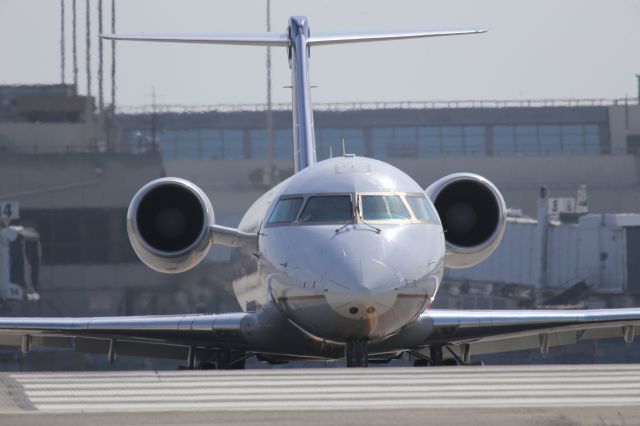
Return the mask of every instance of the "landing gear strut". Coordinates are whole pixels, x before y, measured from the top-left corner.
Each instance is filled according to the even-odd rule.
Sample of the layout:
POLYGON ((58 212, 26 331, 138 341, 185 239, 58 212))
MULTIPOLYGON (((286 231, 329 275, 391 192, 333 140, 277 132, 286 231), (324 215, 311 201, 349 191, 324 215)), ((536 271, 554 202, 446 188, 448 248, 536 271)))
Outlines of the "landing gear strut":
POLYGON ((254 355, 252 353, 246 354, 242 352, 238 351, 230 350, 219 350, 217 356, 217 360, 216 365, 218 370, 226 370, 245 369, 245 360, 249 358, 254 355))
POLYGON ((443 363, 443 351, 442 346, 432 346, 430 349, 431 358, 433 362, 433 365, 442 365, 443 363))
POLYGON ((368 367, 368 361, 367 338, 351 338, 347 340, 345 347, 345 358, 347 367, 368 367))
POLYGON ((414 366, 418 367, 433 366, 450 366, 463 365, 463 363, 457 355, 448 347, 445 348, 452 354, 453 358, 444 359, 443 354, 443 346, 430 346, 430 357, 427 356, 414 351, 410 351, 411 354, 418 358, 418 359, 414 361, 414 366))
POLYGON ((244 369, 246 360, 256 355, 251 352, 247 353, 231 349, 220 349, 202 350, 199 355, 203 355, 200 360, 196 359, 196 347, 190 347, 186 367, 180 367, 180 369, 191 369, 206 370, 217 369, 221 370, 244 369))

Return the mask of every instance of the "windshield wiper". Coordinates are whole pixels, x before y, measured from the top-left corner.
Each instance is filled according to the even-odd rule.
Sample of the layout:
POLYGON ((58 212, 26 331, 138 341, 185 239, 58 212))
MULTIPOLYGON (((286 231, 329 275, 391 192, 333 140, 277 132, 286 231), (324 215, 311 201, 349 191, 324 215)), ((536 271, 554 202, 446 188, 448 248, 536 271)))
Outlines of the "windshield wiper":
POLYGON ((354 223, 353 218, 351 222, 348 222, 343 225, 335 230, 335 233, 339 233, 341 231, 349 225, 355 224, 354 223))
POLYGON ((338 233, 344 229, 349 225, 355 225, 356 223, 356 217, 359 216, 362 223, 367 226, 374 230, 376 233, 381 234, 382 231, 383 230, 370 224, 365 221, 360 214, 359 207, 359 205, 357 204, 352 214, 352 217, 351 221, 346 223, 340 227, 335 230, 335 233, 338 233))
POLYGON ((360 213, 359 208, 360 208, 359 203, 356 207, 356 211, 359 216, 362 223, 376 231, 379 235, 382 231, 382 230, 366 222, 363 217, 360 213))
POLYGON ((348 222, 343 225, 337 229, 336 228, 335 233, 338 233, 344 229, 349 225, 353 225, 357 222, 355 220, 356 216, 357 206, 354 210, 352 207, 352 214, 351 221, 348 222))
POLYGON ((362 223, 366 225, 374 230, 379 234, 380 234, 382 230, 379 228, 372 225, 368 223, 361 217, 360 219, 362 223))

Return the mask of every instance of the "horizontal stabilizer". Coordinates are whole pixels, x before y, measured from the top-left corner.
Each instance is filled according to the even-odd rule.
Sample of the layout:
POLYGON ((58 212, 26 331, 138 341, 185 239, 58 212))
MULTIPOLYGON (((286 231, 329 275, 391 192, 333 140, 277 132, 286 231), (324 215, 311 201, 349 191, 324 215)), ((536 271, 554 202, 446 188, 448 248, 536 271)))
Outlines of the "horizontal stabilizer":
MULTIPOLYGON (((258 33, 254 34, 241 34, 237 35, 221 34, 186 34, 182 35, 162 34, 101 34, 102 39, 117 40, 161 42, 186 43, 215 44, 260 46, 288 46, 290 42, 287 34, 265 33, 258 33)), ((324 45, 379 41, 460 35, 483 33, 488 29, 467 29, 465 30, 438 30, 403 32, 385 33, 319 34, 311 36, 306 42, 310 45, 324 45)))
POLYGON ((376 41, 382 41, 417 38, 446 36, 485 33, 489 29, 463 29, 461 30, 441 30, 419 31, 405 32, 383 33, 369 33, 337 34, 320 34, 312 35, 307 42, 311 45, 322 45, 352 43, 376 41))
POLYGON ((169 34, 101 34, 100 37, 104 39, 113 40, 145 41, 154 42, 190 43, 213 44, 240 45, 261 46, 289 46, 289 40, 286 34, 266 33, 257 33, 255 34, 241 34, 237 35, 221 34, 204 34, 200 35, 196 34, 175 35, 169 34))

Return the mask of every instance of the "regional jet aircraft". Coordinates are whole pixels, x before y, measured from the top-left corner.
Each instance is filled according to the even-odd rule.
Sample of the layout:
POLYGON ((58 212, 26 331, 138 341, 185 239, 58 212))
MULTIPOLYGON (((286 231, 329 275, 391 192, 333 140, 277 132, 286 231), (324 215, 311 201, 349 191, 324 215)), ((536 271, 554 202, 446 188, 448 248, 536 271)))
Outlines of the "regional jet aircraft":
POLYGON ((195 184, 179 178, 161 178, 146 184, 133 198, 127 214, 128 237, 141 260, 151 268, 166 273, 178 273, 197 267, 213 244, 238 248, 241 274, 232 283, 243 312, 233 313, 157 316, 72 318, 0 318, 0 343, 20 346, 25 355, 33 345, 71 347, 78 351, 104 352, 112 362, 117 354, 183 358, 189 368, 241 368, 250 356, 273 363, 297 359, 345 359, 347 367, 364 367, 369 362, 390 360, 408 352, 418 359, 416 365, 437 365, 449 362, 468 364, 473 354, 539 347, 544 355, 550 347, 590 338, 619 336, 631 344, 640 321, 640 309, 459 311, 430 309, 441 284, 444 268, 467 268, 487 259, 499 243, 505 228, 505 204, 499 190, 485 178, 468 172, 442 177, 425 190, 403 171, 378 160, 347 155, 317 162, 309 81, 309 49, 322 45, 481 33, 485 30, 436 31, 378 34, 311 34, 306 17, 291 17, 285 34, 213 35, 105 35, 106 39, 165 42, 273 46, 287 49, 292 78, 294 175, 267 192, 252 205, 236 229, 215 225, 214 209, 209 199, 195 184))

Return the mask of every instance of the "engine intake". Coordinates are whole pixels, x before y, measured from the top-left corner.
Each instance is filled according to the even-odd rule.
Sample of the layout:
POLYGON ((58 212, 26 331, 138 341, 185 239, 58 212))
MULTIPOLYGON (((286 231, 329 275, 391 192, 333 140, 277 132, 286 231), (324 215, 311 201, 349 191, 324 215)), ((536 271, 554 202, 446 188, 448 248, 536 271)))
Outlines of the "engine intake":
POLYGON ((433 183, 426 191, 436 208, 442 222, 446 240, 447 250, 445 265, 450 268, 465 268, 473 266, 485 260, 497 247, 502 238, 506 223, 506 209, 504 199, 496 187, 488 180, 478 175, 469 173, 459 173, 447 176, 433 183))
POLYGON ((206 255, 212 243, 210 228, 215 221, 212 205, 203 191, 194 184, 186 180, 177 178, 161 178, 148 183, 137 192, 130 205, 127 216, 127 228, 130 241, 137 255, 147 265, 158 272, 172 273, 183 272, 196 266, 206 255))

